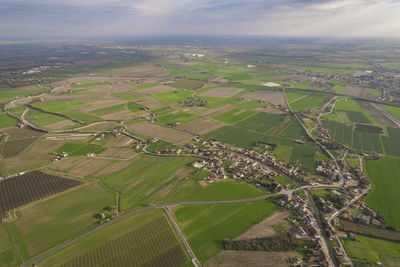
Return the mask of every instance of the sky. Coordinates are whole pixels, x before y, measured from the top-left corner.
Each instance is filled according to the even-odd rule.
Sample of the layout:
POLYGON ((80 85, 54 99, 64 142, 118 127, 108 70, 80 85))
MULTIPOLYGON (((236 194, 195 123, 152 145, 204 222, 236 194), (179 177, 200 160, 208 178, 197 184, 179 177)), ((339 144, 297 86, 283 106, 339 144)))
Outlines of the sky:
POLYGON ((400 0, 0 0, 0 37, 82 37, 148 35, 253 35, 307 37, 377 37, 400 38, 400 0))

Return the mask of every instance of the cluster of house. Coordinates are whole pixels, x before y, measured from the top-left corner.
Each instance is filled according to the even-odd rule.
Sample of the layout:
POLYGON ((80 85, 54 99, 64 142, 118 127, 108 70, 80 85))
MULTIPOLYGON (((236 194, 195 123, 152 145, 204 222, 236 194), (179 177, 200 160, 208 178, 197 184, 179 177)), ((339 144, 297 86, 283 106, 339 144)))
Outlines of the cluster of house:
POLYGON ((301 197, 295 194, 293 194, 286 197, 282 197, 276 201, 280 206, 290 210, 292 210, 292 217, 289 219, 293 225, 298 225, 293 232, 294 236, 299 239, 308 239, 312 241, 313 247, 309 249, 305 259, 307 263, 306 266, 327 266, 327 262, 324 254, 321 248, 321 243, 324 242, 321 238, 318 224, 315 218, 309 209, 309 205, 308 200, 301 197))
POLYGON ((206 100, 193 97, 190 97, 186 99, 183 103, 184 105, 192 107, 190 106, 204 106, 208 104, 208 101, 206 100))

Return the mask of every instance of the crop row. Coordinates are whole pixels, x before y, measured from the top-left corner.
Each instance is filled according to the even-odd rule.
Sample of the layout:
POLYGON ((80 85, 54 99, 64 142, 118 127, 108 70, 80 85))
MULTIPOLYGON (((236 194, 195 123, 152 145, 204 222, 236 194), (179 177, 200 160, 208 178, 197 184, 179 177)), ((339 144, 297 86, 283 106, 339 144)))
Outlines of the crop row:
POLYGON ((80 185, 83 182, 51 175, 38 171, 33 171, 26 174, 12 177, 0 182, 0 218, 4 218, 8 211, 24 205, 31 202, 35 201, 80 185))
POLYGON ((186 264, 186 257, 174 233, 165 218, 163 217, 138 228, 95 249, 75 258, 63 265, 64 267, 77 266, 139 266, 147 263, 153 266, 158 263, 168 266, 180 266, 186 264))
POLYGON ((36 138, 30 138, 26 139, 23 139, 7 141, 0 145, 0 154, 5 158, 9 158, 17 156, 17 155, 23 151, 37 140, 36 138))

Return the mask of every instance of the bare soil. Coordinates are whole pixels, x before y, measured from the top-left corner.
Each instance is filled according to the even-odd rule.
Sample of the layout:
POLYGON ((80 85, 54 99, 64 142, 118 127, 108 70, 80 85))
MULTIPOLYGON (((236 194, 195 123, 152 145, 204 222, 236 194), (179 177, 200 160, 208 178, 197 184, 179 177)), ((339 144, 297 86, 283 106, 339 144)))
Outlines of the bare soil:
POLYGON ((155 136, 157 137, 168 141, 180 143, 185 141, 193 137, 193 135, 189 134, 189 133, 172 128, 166 127, 159 125, 150 123, 146 121, 145 122, 141 122, 133 124, 131 127, 133 130, 141 134, 151 136, 155 136))
POLYGON ((136 91, 138 92, 146 94, 153 94, 165 92, 176 90, 177 89, 167 85, 159 85, 161 86, 157 86, 143 89, 136 91))
POLYGON ((68 120, 65 120, 50 124, 44 126, 44 128, 51 129, 49 130, 54 130, 63 129, 71 127, 78 125, 78 124, 72 121, 67 119, 68 120))
POLYGON ((255 225, 244 233, 235 239, 238 239, 236 240, 247 239, 262 238, 266 237, 270 237, 276 234, 272 226, 282 222, 287 218, 288 218, 289 214, 288 212, 275 212, 275 213, 265 219, 259 223, 255 225))
POLYGON ((138 153, 135 153, 132 149, 128 148, 110 148, 103 152, 98 156, 102 157, 117 158, 124 159, 128 159, 136 155, 138 153))
POLYGON ((384 115, 382 112, 375 108, 375 106, 368 102, 362 101, 355 101, 364 109, 377 121, 384 126, 393 127, 397 127, 397 125, 384 115))
POLYGON ((203 117, 193 121, 180 125, 179 128, 182 129, 186 130, 193 133, 200 134, 205 134, 209 132, 217 129, 225 125, 224 123, 214 120, 210 118, 203 117))

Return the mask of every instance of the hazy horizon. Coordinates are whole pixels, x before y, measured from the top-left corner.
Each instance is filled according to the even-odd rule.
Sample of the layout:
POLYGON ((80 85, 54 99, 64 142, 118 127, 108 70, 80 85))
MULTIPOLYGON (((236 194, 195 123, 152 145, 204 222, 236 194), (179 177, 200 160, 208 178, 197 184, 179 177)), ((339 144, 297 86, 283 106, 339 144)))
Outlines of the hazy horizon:
POLYGON ((221 0, 217 1, 203 0, 198 1, 188 0, 176 0, 172 1, 160 0, 142 0, 138 1, 116 0, 109 1, 101 0, 96 1, 92 0, 85 1, 69 0, 61 1, 39 0, 2 0, 0 4, 0 34, 3 39, 16 39, 27 38, 31 39, 88 38, 105 36, 166 35, 236 35, 290 37, 376 38, 400 38, 399 28, 400 24, 400 1, 394 0, 313 0, 309 1, 299 0, 274 0, 270 1, 252 0, 246 2, 235 0, 221 0))

